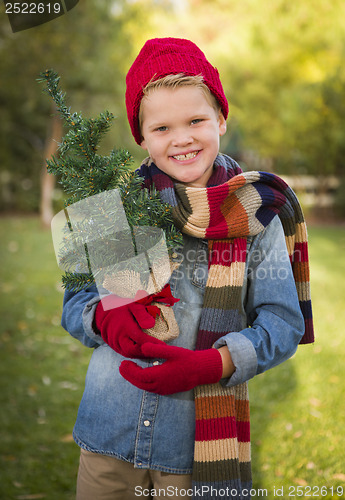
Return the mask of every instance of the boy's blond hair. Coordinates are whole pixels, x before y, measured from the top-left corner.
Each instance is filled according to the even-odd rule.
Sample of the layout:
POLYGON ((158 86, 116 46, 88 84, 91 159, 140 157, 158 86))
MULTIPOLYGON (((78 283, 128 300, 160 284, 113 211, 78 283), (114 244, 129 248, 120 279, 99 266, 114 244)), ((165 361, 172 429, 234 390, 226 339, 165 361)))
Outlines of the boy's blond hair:
POLYGON ((186 75, 182 72, 177 74, 171 74, 156 80, 152 80, 143 88, 143 98, 140 105, 138 118, 139 120, 139 127, 141 130, 143 117, 142 106, 143 99, 159 88, 168 88, 173 89, 186 86, 199 88, 203 93, 208 103, 214 108, 216 112, 221 112, 221 106, 206 84, 204 83, 204 79, 202 75, 186 75))

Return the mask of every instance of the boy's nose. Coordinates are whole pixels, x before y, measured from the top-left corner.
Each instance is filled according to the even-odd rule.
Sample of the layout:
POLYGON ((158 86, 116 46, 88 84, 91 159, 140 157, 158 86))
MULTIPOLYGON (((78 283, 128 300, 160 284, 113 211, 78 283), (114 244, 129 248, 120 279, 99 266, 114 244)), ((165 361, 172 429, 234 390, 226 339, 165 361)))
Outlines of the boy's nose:
POLYGON ((172 139, 172 145, 176 147, 184 147, 191 144, 193 142, 193 138, 189 132, 185 131, 178 132, 176 131, 173 138, 172 139))

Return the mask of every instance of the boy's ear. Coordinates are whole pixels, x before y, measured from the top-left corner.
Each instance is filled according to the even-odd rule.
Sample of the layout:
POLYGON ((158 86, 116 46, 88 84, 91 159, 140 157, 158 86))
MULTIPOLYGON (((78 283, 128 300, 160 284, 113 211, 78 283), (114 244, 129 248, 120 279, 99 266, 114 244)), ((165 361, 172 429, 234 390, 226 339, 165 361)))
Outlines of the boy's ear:
POLYGON ((141 147, 145 150, 147 150, 146 142, 144 138, 140 144, 141 147))
POLYGON ((220 110, 219 115, 219 120, 218 118, 219 124, 219 135, 222 136, 226 133, 227 127, 226 121, 222 112, 220 110))

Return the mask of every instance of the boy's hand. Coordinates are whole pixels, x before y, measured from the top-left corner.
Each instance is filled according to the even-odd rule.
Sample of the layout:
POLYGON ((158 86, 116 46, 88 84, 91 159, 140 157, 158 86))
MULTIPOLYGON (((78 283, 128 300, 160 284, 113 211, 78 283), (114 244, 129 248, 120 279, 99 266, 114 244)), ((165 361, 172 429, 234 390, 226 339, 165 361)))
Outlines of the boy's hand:
POLYGON ((106 297, 97 305, 95 313, 95 324, 103 340, 114 350, 125 357, 142 358, 146 357, 142 352, 142 345, 147 342, 154 343, 162 343, 161 341, 150 336, 142 329, 151 328, 155 325, 155 316, 159 310, 157 307, 148 305, 138 302, 129 301, 113 295, 106 297), (108 309, 104 310, 102 302, 106 304, 108 309))
POLYGON ((125 379, 140 389, 162 395, 172 394, 189 390, 199 385, 214 383, 218 382, 222 376, 223 368, 222 357, 218 350, 213 348, 205 350, 196 351, 174 346, 169 346, 165 344, 146 343, 141 346, 142 353, 148 358, 162 358, 167 360, 159 365, 146 368, 142 368, 132 361, 123 361, 120 366, 120 373, 125 379))

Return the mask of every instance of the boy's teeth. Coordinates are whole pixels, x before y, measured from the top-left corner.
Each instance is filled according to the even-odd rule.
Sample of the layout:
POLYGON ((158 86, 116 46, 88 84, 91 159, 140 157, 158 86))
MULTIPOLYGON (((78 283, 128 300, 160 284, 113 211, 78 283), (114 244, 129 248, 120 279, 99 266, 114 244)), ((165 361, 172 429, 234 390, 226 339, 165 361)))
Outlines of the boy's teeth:
POLYGON ((180 161, 186 160, 194 158, 197 154, 199 152, 195 151, 184 155, 177 155, 172 157, 180 161))

